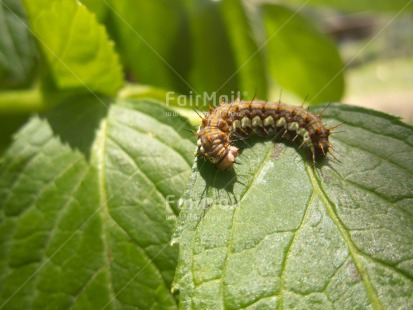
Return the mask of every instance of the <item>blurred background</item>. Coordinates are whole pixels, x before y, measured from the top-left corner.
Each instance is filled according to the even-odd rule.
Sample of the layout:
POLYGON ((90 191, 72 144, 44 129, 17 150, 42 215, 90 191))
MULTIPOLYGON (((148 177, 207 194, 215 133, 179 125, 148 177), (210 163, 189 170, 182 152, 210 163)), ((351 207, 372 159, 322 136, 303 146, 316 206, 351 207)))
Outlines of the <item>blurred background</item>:
MULTIPOLYGON (((412 1, 394 1, 361 1, 291 1, 300 4, 307 3, 300 12, 317 24, 319 29, 333 39, 339 51, 344 63, 345 89, 341 102, 366 107, 399 116, 406 122, 413 124, 413 24, 412 1)), ((268 1, 256 0, 248 0, 249 6, 254 7, 268 1)), ((276 3, 281 1, 270 1, 276 3)))
POLYGON ((324 31, 333 37, 347 66, 345 73, 347 86, 342 102, 366 107, 387 112, 402 117, 406 122, 413 123, 413 15, 409 13, 396 16, 397 12, 389 13, 365 11, 366 12, 348 13, 336 10, 322 9, 314 13, 320 16, 320 25, 324 31))

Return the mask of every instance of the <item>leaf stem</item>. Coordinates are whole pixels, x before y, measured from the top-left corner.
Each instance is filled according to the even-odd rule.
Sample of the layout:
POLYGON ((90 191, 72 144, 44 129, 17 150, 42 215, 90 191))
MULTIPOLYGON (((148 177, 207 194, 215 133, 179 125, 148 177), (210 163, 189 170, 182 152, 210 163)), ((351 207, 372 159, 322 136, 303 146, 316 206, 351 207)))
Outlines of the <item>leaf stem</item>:
POLYGON ((43 99, 43 97, 39 87, 35 87, 31 89, 18 90, 4 91, 0 92, 0 114, 26 114, 32 112, 44 111, 47 107, 43 99))

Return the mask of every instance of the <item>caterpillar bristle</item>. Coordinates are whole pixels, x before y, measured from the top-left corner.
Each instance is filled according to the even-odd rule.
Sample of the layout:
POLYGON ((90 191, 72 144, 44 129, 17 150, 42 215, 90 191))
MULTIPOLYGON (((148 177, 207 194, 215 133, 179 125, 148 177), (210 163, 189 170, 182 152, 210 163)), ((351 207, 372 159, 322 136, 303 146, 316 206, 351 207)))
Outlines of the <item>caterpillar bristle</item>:
POLYGON ((324 150, 324 146, 320 141, 318 145, 321 150, 323 154, 323 156, 326 156, 326 154, 324 150))
MULTIPOLYGON (((308 99, 309 95, 307 94, 304 99, 301 105, 301 108, 303 108, 308 99)), ((308 105, 307 107, 307 112, 308 110, 308 105)))
POLYGON ((299 146, 298 149, 300 149, 304 146, 305 142, 304 140, 299 146))
POLYGON ((329 153, 337 162, 341 163, 341 161, 334 155, 333 151, 337 153, 339 152, 335 151, 332 147, 330 151, 329 149, 329 153))
POLYGON ((326 110, 331 104, 331 103, 332 102, 328 103, 324 109, 320 112, 318 112, 320 113, 316 115, 320 118, 321 118, 323 114, 326 110))
POLYGON ((282 92, 283 90, 281 87, 280 91, 278 103, 281 103, 282 96, 282 92))
POLYGON ((197 136, 197 132, 193 131, 195 130, 190 130, 185 128, 181 129, 187 132, 192 133, 197 136))
POLYGON ((333 151, 337 153, 339 153, 331 144, 329 147, 329 152, 331 153, 333 151))
POLYGON ((203 120, 203 119, 207 118, 207 116, 204 112, 200 111, 199 112, 194 108, 193 107, 194 112, 203 120), (201 116, 200 114, 201 113, 205 116, 201 116))
POLYGON ((343 125, 345 123, 340 123, 336 125, 328 128, 332 133, 333 131, 333 130, 343 125))

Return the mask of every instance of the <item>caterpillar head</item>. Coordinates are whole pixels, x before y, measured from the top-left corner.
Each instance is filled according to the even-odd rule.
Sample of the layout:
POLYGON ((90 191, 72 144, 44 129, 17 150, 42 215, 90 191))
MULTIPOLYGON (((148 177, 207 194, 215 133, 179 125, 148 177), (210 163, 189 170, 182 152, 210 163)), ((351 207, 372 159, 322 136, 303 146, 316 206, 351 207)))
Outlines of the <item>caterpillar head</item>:
POLYGON ((238 148, 234 146, 229 146, 227 154, 217 163, 218 168, 221 170, 227 170, 231 168, 235 161, 237 156, 238 156, 238 148))

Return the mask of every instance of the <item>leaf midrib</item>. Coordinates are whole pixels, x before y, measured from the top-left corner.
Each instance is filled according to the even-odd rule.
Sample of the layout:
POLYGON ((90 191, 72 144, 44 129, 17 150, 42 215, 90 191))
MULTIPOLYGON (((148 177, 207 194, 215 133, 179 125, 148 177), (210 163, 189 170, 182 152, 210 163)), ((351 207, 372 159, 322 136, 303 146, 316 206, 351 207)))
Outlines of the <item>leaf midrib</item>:
POLYGON ((351 240, 351 238, 338 217, 335 212, 335 206, 331 201, 316 176, 314 172, 314 168, 307 164, 306 165, 306 170, 315 193, 317 193, 325 206, 327 213, 331 219, 338 229, 344 241, 348 248, 351 257, 361 277, 372 305, 376 309, 382 309, 379 299, 368 276, 364 271, 361 263, 357 256, 361 256, 358 250, 351 240))
MULTIPOLYGON (((231 222, 231 230, 230 239, 228 240, 227 251, 222 271, 222 275, 220 283, 220 287, 222 296, 223 304, 225 306, 224 284, 224 279, 228 265, 229 257, 231 254, 231 249, 233 245, 234 235, 234 231, 236 213, 240 208, 241 203, 243 199, 248 193, 264 168, 268 160, 271 156, 273 149, 271 146, 267 151, 267 153, 256 171, 248 186, 246 191, 241 195, 238 204, 233 208, 233 212, 231 222)), ((214 177, 214 182, 216 175, 219 173, 217 172, 214 177)), ((194 246, 192 243, 192 248, 194 246)))
POLYGON ((102 216, 103 236, 102 240, 103 242, 104 260, 109 277, 108 282, 110 298, 107 304, 105 304, 104 309, 107 305, 112 304, 116 309, 116 304, 112 303, 116 298, 113 286, 113 280, 111 270, 111 264, 109 259, 110 247, 108 241, 109 237, 107 233, 109 228, 107 227, 110 215, 108 210, 105 174, 104 172, 105 166, 104 160, 105 160, 106 143, 107 129, 107 121, 105 118, 101 123, 99 131, 100 133, 97 138, 97 172, 99 192, 100 208, 103 212, 97 212, 102 216))

